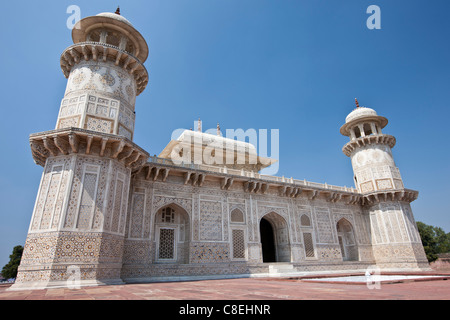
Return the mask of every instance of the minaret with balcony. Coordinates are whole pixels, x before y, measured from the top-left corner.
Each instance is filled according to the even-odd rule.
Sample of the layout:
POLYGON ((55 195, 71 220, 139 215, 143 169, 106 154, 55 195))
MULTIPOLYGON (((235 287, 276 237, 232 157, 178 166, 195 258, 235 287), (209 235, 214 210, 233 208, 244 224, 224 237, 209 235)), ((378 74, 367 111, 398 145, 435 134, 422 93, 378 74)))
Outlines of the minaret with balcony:
POLYGON ((399 170, 394 161, 392 149, 396 143, 395 137, 381 132, 389 122, 386 118, 378 115, 374 109, 359 106, 359 101, 355 99, 356 107, 346 118, 345 124, 340 129, 341 134, 351 139, 343 148, 344 154, 350 157, 353 169, 355 185, 362 196, 362 205, 370 223, 370 228, 373 252, 373 256, 378 266, 387 269, 399 269, 403 268, 416 269, 429 269, 428 264, 410 205, 418 196, 418 192, 405 188, 399 170))
POLYGON ((364 193, 368 193, 385 190, 403 189, 403 182, 399 170, 396 166, 393 158, 391 149, 395 146, 396 140, 394 136, 382 133, 382 129, 387 125, 388 121, 385 117, 379 116, 372 108, 360 107, 358 102, 355 98, 356 108, 346 118, 346 122, 341 128, 341 134, 345 135, 350 137, 350 141, 344 146, 343 151, 346 155, 350 157, 354 173, 355 185, 359 192, 364 193))
POLYGON ((148 57, 148 48, 144 38, 117 9, 116 13, 105 13, 85 18, 78 22, 72 31, 73 44, 66 49, 61 56, 61 66, 63 73, 68 80, 66 90, 62 100, 54 130, 33 134, 29 137, 33 157, 36 163, 44 168, 16 282, 12 289, 35 288, 76 285, 90 285, 122 283, 120 277, 131 174, 141 168, 147 161, 149 154, 132 142, 134 130, 136 96, 143 92, 148 82, 148 73, 143 64, 148 57))
POLYGON ((64 74, 68 79, 65 95, 62 101, 55 129, 74 127, 124 136, 132 141, 135 119, 135 104, 136 98, 145 88, 148 83, 148 72, 143 64, 148 57, 148 47, 142 35, 117 11, 116 13, 102 13, 96 16, 85 18, 74 27, 72 35, 74 44, 66 49, 61 56, 61 67, 64 74))

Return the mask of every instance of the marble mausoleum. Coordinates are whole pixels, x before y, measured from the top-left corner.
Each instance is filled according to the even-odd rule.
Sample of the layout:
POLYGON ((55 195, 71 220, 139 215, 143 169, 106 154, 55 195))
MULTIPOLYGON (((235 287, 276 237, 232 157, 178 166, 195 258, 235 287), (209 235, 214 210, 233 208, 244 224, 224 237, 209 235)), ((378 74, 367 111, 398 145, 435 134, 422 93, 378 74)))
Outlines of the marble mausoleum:
POLYGON ((395 137, 382 132, 389 121, 370 108, 357 106, 346 118, 339 132, 350 139, 342 151, 351 159, 356 189, 262 174, 260 170, 273 164, 274 160, 258 156, 251 144, 196 130, 187 130, 177 139, 171 141, 158 157, 150 155, 133 141, 136 97, 144 91, 148 83, 148 73, 144 64, 148 56, 148 46, 141 34, 118 11, 85 18, 78 22, 72 32, 73 44, 61 54, 61 68, 67 80, 67 87, 61 103, 55 129, 30 135, 31 152, 36 163, 44 168, 14 289, 67 286, 68 281, 75 278, 82 285, 114 284, 177 279, 211 278, 274 275, 298 272, 330 272, 364 270, 374 265, 384 270, 423 270, 429 268, 410 205, 418 196, 418 192, 405 188, 391 151, 396 143, 395 137), (221 165, 191 162, 197 149, 203 152, 212 144, 233 146, 232 160, 243 155, 244 163, 225 161, 221 165), (174 152, 184 159, 181 163, 172 160, 174 152))

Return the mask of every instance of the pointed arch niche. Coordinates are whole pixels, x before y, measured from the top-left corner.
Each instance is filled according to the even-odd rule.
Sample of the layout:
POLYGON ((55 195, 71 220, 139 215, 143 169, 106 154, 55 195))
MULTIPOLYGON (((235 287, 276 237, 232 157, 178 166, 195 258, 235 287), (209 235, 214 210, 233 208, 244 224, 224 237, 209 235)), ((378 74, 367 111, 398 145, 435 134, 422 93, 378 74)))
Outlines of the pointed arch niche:
POLYGON ((184 209, 173 203, 160 208, 155 215, 153 238, 155 245, 155 254, 154 261, 157 263, 166 263, 185 264, 189 263, 190 231, 189 215, 184 209))
POLYGON ((354 232, 354 229, 351 223, 347 219, 343 218, 337 222, 336 226, 339 244, 343 260, 346 261, 358 261, 358 249, 354 232))
POLYGON ((316 257, 315 247, 314 242, 314 235, 312 226, 311 219, 308 214, 302 214, 300 218, 301 229, 303 241, 304 249, 305 259, 315 259, 316 257))

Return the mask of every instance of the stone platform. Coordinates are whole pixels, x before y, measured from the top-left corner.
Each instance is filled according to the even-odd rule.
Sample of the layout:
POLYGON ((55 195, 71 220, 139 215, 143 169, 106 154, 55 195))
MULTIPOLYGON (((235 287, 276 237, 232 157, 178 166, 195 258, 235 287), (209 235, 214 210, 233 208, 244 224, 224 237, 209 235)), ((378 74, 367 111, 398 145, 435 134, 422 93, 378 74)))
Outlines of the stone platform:
MULTIPOLYGON (((0 286, 0 300, 137 300, 306 300, 382 300, 386 299, 405 300, 450 300, 450 280, 410 281, 395 283, 381 284, 380 289, 369 289, 365 284, 357 284, 349 285, 344 283, 328 282, 310 282, 305 279, 285 277, 287 278, 248 278, 158 283, 132 284, 92 287, 83 287, 79 289, 69 289, 65 288, 38 290, 8 291, 8 285, 0 286)), ((450 278, 450 272, 440 274, 450 278)), ((434 273, 423 273, 428 276, 434 273)))

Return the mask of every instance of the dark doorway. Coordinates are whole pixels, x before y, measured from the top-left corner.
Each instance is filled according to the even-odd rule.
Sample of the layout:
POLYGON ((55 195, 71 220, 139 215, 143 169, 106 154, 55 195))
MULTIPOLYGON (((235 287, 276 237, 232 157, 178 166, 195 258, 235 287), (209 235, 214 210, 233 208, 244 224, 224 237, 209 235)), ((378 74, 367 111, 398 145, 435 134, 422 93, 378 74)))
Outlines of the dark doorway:
POLYGON ((276 262, 275 240, 273 228, 271 224, 268 220, 262 218, 260 222, 260 231, 262 250, 263 258, 263 262, 276 262))

